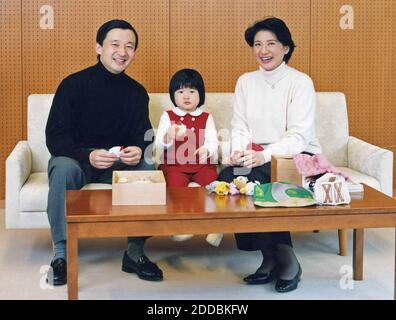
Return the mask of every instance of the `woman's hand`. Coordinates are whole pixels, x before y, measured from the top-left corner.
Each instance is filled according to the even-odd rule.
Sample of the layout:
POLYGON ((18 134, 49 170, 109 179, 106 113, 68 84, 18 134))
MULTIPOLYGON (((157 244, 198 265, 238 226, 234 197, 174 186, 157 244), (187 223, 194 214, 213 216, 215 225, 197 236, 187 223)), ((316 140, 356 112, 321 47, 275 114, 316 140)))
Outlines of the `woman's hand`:
POLYGON ((255 151, 251 150, 246 150, 244 151, 243 151, 241 156, 239 160, 241 166, 249 168, 252 168, 264 165, 265 161, 263 154, 260 152, 255 151))
POLYGON ((242 151, 235 151, 231 154, 229 162, 231 166, 241 166, 242 164, 241 160, 243 153, 242 151))

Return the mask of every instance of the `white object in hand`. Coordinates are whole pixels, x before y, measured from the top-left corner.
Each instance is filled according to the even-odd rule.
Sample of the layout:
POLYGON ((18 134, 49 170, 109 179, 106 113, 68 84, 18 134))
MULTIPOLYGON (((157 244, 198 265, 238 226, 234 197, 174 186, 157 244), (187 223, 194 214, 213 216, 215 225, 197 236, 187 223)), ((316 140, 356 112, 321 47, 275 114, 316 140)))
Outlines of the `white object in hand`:
POLYGON ((121 147, 119 146, 116 146, 112 147, 110 150, 109 148, 109 152, 115 154, 119 159, 121 152, 121 147))
POLYGON ((179 235, 174 235, 171 237, 173 241, 185 241, 190 239, 194 236, 191 234, 183 234, 179 235))
POLYGON ((180 137, 184 136, 187 130, 187 128, 184 124, 181 124, 176 126, 178 129, 176 135, 176 137, 180 137))

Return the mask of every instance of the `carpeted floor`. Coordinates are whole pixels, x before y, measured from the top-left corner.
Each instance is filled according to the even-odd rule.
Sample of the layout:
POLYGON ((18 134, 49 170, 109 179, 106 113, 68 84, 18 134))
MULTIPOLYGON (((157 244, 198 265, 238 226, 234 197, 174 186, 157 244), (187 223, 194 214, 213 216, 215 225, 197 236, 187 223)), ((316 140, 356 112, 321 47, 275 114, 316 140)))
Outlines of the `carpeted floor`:
MULTIPOLYGON (((101 239, 80 241, 79 252, 79 299, 109 299, 160 300, 169 299, 198 300, 235 299, 246 300, 267 299, 393 299, 395 240, 394 229, 372 229, 365 232, 364 281, 355 282, 351 280, 352 264, 352 233, 349 234, 348 257, 337 256, 338 246, 337 231, 293 233, 294 246, 303 270, 303 275, 298 290, 284 294, 277 293, 274 289, 274 282, 266 285, 248 286, 243 283, 242 278, 256 269, 261 261, 260 253, 243 252, 236 249, 233 235, 226 235, 219 248, 211 247, 202 235, 181 243, 172 241, 167 237, 149 238, 146 247, 146 252, 150 259, 157 262, 166 277, 162 282, 154 283, 141 280, 134 275, 124 273, 120 270, 122 255, 126 245, 126 239, 101 239)), ((45 274, 52 256, 49 230, 4 230, 4 209, 0 209, 0 299, 67 299, 67 286, 51 288, 45 282, 45 274)))

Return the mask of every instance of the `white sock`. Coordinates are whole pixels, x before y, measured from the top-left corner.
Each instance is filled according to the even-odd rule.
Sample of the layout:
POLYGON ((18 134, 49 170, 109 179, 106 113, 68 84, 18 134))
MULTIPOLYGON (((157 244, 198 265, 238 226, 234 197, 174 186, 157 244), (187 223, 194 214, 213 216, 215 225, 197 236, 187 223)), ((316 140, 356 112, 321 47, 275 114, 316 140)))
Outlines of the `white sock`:
POLYGON ((173 241, 185 241, 190 239, 194 236, 191 234, 184 234, 180 235, 174 235, 171 237, 173 241))
POLYGON ((218 247, 222 241, 223 235, 222 233, 212 233, 207 235, 206 240, 207 242, 216 247, 218 247))

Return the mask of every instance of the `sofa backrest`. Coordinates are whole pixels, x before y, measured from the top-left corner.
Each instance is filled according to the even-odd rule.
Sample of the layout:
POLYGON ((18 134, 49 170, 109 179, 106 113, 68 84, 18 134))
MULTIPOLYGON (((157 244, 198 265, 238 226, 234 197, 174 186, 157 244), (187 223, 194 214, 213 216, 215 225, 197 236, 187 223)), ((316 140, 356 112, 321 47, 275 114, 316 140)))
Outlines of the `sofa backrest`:
POLYGON ((349 137, 349 133, 347 109, 345 96, 343 93, 335 92, 318 92, 317 95, 316 122, 316 133, 322 148, 322 152, 330 162, 336 166, 344 167, 348 167, 348 154, 347 150, 349 137))
POLYGON ((50 154, 46 146, 45 129, 54 94, 33 94, 28 97, 27 136, 28 141, 32 154, 32 172, 42 172, 47 171, 47 167, 50 154))
MULTIPOLYGON (((345 97, 342 93, 330 92, 321 92, 317 94, 317 107, 316 122, 317 134, 325 155, 335 166, 347 166, 348 123, 347 116, 345 97)), ((54 94, 33 94, 28 97, 28 120, 27 131, 28 142, 32 151, 32 172, 42 172, 47 170, 47 165, 50 155, 45 143, 45 128, 50 108, 53 100, 54 94)), ((223 154, 229 152, 230 131, 234 97, 234 93, 206 93, 206 97, 204 109, 212 114, 219 134, 219 139, 222 143, 222 150, 223 154)), ((163 111, 171 108, 172 104, 168 93, 151 93, 149 107, 150 118, 153 128, 157 128, 160 117, 163 111)))

